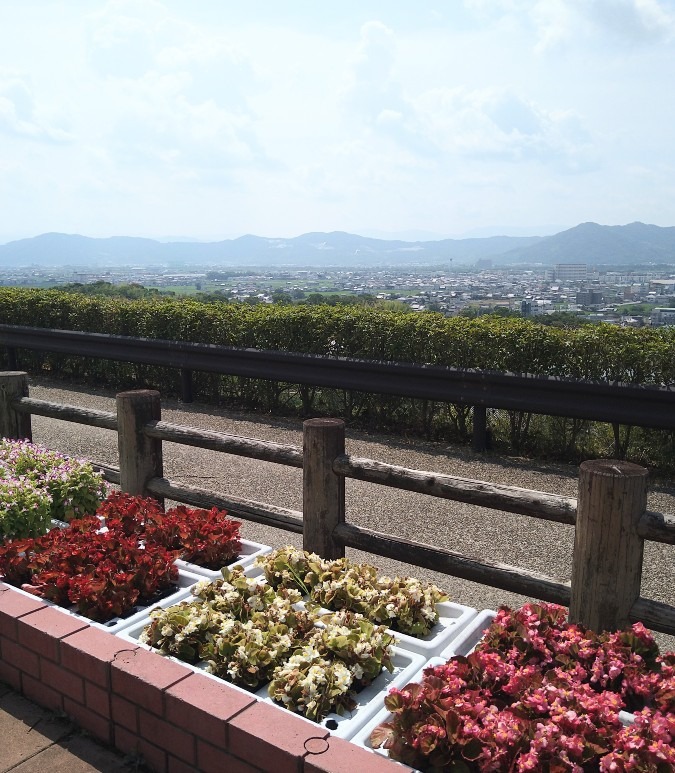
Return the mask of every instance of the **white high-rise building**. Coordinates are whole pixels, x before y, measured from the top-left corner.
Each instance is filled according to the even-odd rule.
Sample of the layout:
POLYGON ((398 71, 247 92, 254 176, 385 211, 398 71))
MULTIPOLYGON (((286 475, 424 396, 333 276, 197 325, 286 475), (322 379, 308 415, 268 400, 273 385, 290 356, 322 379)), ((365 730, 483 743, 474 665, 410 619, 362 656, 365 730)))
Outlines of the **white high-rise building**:
POLYGON ((571 264, 556 264, 555 269, 555 279, 561 281, 586 281, 588 274, 588 268, 587 264, 571 264))

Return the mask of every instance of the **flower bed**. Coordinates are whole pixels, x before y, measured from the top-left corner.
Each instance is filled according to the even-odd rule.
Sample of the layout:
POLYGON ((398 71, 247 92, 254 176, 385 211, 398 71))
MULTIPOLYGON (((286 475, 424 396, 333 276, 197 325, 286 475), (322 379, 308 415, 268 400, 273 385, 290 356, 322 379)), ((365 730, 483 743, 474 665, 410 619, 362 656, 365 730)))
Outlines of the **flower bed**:
POLYGON ((671 771, 675 762, 675 653, 660 655, 652 637, 639 623, 624 631, 598 635, 565 621, 565 609, 554 605, 530 604, 515 612, 502 608, 472 653, 424 669, 422 682, 391 691, 384 704, 391 716, 370 732, 370 746, 387 749, 391 757, 423 771, 457 770, 462 771, 671 771), (623 728, 618 712, 625 707, 637 709, 633 726, 623 728))
POLYGON ((122 627, 130 617, 165 596, 169 596, 196 583, 200 578, 185 572, 181 578, 174 563, 175 553, 160 545, 152 543, 144 544, 134 535, 128 536, 116 529, 102 530, 100 518, 93 516, 73 520, 67 528, 55 529, 40 537, 9 541, 0 546, 0 574, 5 582, 27 593, 103 627, 114 629, 122 627))
POLYGON ((89 462, 69 458, 28 441, 0 440, 0 539, 20 539, 43 534, 49 529, 51 520, 69 521, 74 518, 93 513, 106 492, 106 485, 100 472, 96 472, 89 462))
MULTIPOLYGON (((192 509, 180 506, 165 513, 156 500, 115 493, 99 504, 96 515, 72 520, 69 526, 37 537, 11 540, 0 546, 0 575, 6 582, 95 623, 116 630, 126 625, 128 620, 148 606, 197 582, 199 577, 183 569, 180 578, 176 558, 182 556, 209 568, 237 560, 243 551, 239 534, 240 523, 229 518, 224 511, 192 509)), ((20 491, 32 493, 31 482, 28 478, 21 481, 20 491)), ((264 551, 265 546, 248 543, 250 555, 264 551)), ((51 526, 48 511, 41 514, 51 526)))
POLYGON ((378 575, 377 569, 371 565, 354 563, 345 558, 331 561, 310 553, 288 546, 256 559, 255 563, 262 571, 267 581, 275 588, 295 588, 309 600, 329 610, 347 609, 361 614, 373 623, 386 625, 402 647, 429 657, 439 653, 464 627, 477 614, 474 609, 449 602, 447 595, 434 585, 411 577, 389 577, 378 575))
POLYGON ((236 564, 246 566, 258 556, 270 551, 267 546, 241 539, 240 534, 241 523, 229 517, 226 511, 213 508, 209 510, 191 508, 180 505, 165 512, 156 500, 122 493, 110 494, 97 511, 108 529, 121 532, 127 536, 135 535, 145 543, 159 544, 176 553, 176 565, 181 569, 215 579, 221 577, 220 570, 236 564))
POLYGON ((175 583, 148 599, 141 600, 125 609, 122 615, 112 617, 104 622, 100 622, 78 612, 75 604, 58 604, 46 598, 38 597, 33 593, 18 587, 13 587, 12 590, 26 597, 36 599, 47 606, 52 607, 65 614, 82 621, 95 628, 116 634, 132 626, 139 620, 146 618, 150 609, 178 603, 189 596, 191 588, 203 578, 181 569, 178 573, 175 583))
POLYGON ((140 643, 257 694, 259 698, 275 703, 322 725, 342 737, 350 736, 382 706, 374 699, 392 685, 403 684, 424 661, 421 656, 395 649, 393 638, 383 626, 376 626, 358 614, 346 610, 336 613, 322 614, 315 606, 302 604, 296 589, 274 589, 261 578, 246 577, 240 567, 230 572, 223 571, 224 579, 212 583, 202 582, 193 589, 194 599, 169 608, 152 611, 148 618, 123 632, 123 638, 140 643))

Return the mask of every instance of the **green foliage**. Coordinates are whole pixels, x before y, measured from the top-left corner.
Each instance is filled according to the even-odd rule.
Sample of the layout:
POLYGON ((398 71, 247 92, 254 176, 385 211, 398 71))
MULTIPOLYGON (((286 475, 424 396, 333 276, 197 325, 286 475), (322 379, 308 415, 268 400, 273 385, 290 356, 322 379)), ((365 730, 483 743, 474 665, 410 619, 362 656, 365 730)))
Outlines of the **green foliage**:
POLYGON ((134 300, 158 298, 162 296, 175 296, 174 291, 161 291, 155 288, 146 288, 142 285, 135 283, 114 284, 103 280, 99 280, 95 282, 86 284, 80 283, 71 283, 60 286, 54 289, 61 292, 74 293, 89 296, 101 296, 119 298, 124 298, 134 300))
MULTIPOLYGON (((492 315, 446 318, 437 313, 413 314, 379 306, 313 303, 312 294, 301 304, 200 303, 196 300, 160 298, 134 300, 20 288, 0 288, 0 323, 6 323, 295 352, 588 379, 597 381, 660 385, 675 385, 675 328, 621 328, 605 324, 584 325, 578 328, 549 326, 523 318, 504 318, 492 315)), ((465 440, 471 425, 470 410, 465 406, 213 374, 194 373, 195 399, 238 406, 247 410, 308 415, 338 415, 355 424, 374 429, 417 432, 431 438, 465 440)), ((577 421, 497 412, 492 416, 493 440, 523 452, 538 451, 576 459, 579 454, 614 454, 616 440, 629 458, 634 447, 644 460, 652 447, 660 465, 672 457, 672 440, 655 441, 654 432, 634 431, 625 449, 625 433, 617 435, 611 428, 577 421)), ((41 373, 120 388, 158 388, 166 395, 178 395, 180 386, 178 370, 23 350, 20 354, 21 367, 35 374, 41 373)))

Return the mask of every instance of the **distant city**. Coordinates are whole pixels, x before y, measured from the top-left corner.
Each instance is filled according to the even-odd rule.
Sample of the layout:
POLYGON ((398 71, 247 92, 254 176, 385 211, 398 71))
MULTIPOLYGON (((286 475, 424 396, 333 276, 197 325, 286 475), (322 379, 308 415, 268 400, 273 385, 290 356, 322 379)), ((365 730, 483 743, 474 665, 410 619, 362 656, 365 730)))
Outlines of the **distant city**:
POLYGON ((215 269, 210 266, 169 268, 160 266, 107 268, 93 271, 69 268, 31 267, 0 270, 0 284, 7 286, 54 288, 74 283, 108 282, 112 284, 136 284, 168 294, 205 297, 251 303, 293 302, 316 303, 338 300, 336 296, 364 296, 415 312, 435 311, 450 316, 461 314, 516 313, 525 317, 540 318, 560 311, 578 315, 585 321, 602 321, 623 326, 675 325, 675 266, 602 268, 582 263, 562 263, 549 267, 494 267, 490 259, 480 259, 474 266, 442 267, 372 267, 355 270, 311 268, 275 269, 215 269))
POLYGON ((565 314, 567 323, 602 321, 624 326, 671 325, 675 322, 675 227, 663 227, 635 222, 620 227, 584 223, 548 237, 496 237, 409 242, 374 239, 344 232, 310 233, 284 240, 251 235, 210 243, 163 242, 133 237, 94 238, 53 232, 0 245, 0 284, 7 286, 59 287, 100 282, 111 285, 134 284, 162 294, 251 303, 318 303, 353 302, 372 303, 404 311, 476 316, 489 313, 545 319, 548 315, 565 314))

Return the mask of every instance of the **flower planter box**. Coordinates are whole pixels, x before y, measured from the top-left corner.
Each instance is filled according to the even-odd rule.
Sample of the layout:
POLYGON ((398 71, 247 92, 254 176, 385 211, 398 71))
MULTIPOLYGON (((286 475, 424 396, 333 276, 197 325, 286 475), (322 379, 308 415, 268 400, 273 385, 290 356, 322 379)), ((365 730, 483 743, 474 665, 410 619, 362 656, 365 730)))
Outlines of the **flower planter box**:
POLYGON ((473 651, 496 616, 496 612, 491 610, 483 610, 476 615, 463 629, 457 637, 444 649, 439 653, 444 662, 448 660, 455 655, 468 655, 473 651))
MULTIPOLYGON (((412 675, 420 670, 424 662, 423 656, 402 649, 398 647, 394 647, 393 663, 394 667, 394 673, 385 670, 367 687, 357 694, 355 699, 357 704, 353 711, 341 716, 332 712, 319 723, 322 727, 330 731, 332 735, 349 740, 359 731, 361 727, 383 708, 383 701, 390 689, 394 687, 404 687, 411 679, 412 675)), ((256 696, 261 700, 286 711, 282 706, 269 697, 266 686, 256 692, 256 696)), ((296 714, 305 721, 312 724, 318 724, 310 720, 305 718, 300 714, 296 714)))
MULTIPOLYGON (((431 657, 441 654, 473 621, 478 613, 476 609, 448 601, 449 602, 438 602, 436 606, 439 613, 439 620, 429 634, 423 637, 416 637, 390 629, 386 629, 388 633, 396 638, 398 647, 424 656, 425 660, 431 657)), ((245 573, 248 577, 255 578, 264 576, 263 569, 251 563, 245 567, 245 573)), ((325 613, 330 613, 329 609, 324 609, 325 613)))
MULTIPOLYGON (((393 657, 394 673, 385 670, 367 687, 357 694, 355 699, 357 704, 354 710, 341 716, 332 712, 318 724, 298 714, 294 714, 310 724, 315 725, 319 724, 333 735, 348 740, 383 707, 384 698, 392 687, 401 687, 409 682, 413 674, 420 672, 426 660, 421 655, 395 647, 393 657)), ((157 657, 166 657, 171 660, 219 682, 228 684, 232 688, 249 695, 253 694, 261 701, 277 707, 283 711, 288 711, 270 698, 265 685, 253 693, 205 671, 205 663, 190 664, 172 656, 163 656, 158 653, 157 657)), ((139 641, 142 631, 150 621, 150 617, 147 613, 116 634, 121 638, 149 651, 154 651, 150 646, 139 641)), ((169 607, 170 603, 162 603, 158 606, 169 607)))
POLYGON ((451 646, 451 642, 455 640, 475 618, 478 613, 476 609, 468 607, 448 601, 435 604, 439 614, 439 620, 428 635, 423 637, 416 637, 393 630, 387 631, 395 636, 399 647, 423 655, 426 659, 438 655, 443 651, 451 646))
MULTIPOLYGON (((241 539, 241 551, 238 557, 227 562, 222 566, 232 567, 236 565, 244 567, 248 567, 252 565, 256 557, 270 553, 272 548, 263 544, 241 539)), ((175 562, 179 569, 211 579, 217 579, 222 577, 220 570, 211 570, 178 558, 175 562)))
POLYGON ((112 633, 116 633, 134 624, 137 620, 145 618, 150 610, 156 606, 170 606, 181 601, 189 595, 189 589, 204 578, 186 571, 180 571, 176 589, 156 602, 134 607, 130 614, 123 618, 117 617, 103 623, 95 621, 78 613, 72 609, 60 606, 51 601, 37 596, 14 586, 11 587, 16 592, 25 596, 39 601, 44 604, 82 621, 92 626, 112 633))

